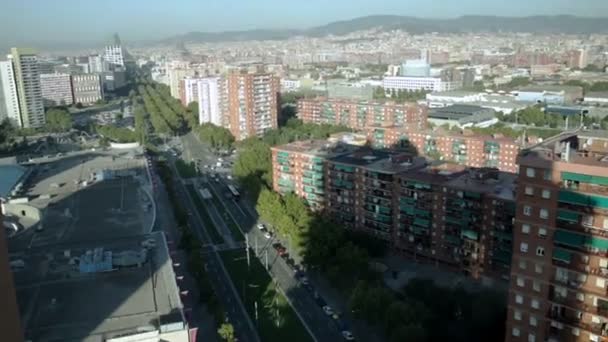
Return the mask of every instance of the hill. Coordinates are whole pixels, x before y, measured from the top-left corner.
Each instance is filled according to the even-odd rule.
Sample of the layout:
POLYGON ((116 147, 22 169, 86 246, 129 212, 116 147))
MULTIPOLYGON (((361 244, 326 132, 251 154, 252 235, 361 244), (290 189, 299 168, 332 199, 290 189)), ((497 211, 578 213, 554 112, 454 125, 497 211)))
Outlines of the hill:
POLYGON ((311 36, 342 35, 357 31, 377 28, 385 31, 399 29, 414 33, 437 32, 452 32, 456 33, 473 32, 517 32, 540 33, 586 34, 595 33, 608 33, 608 18, 577 17, 568 15, 552 16, 510 17, 486 16, 465 16, 447 19, 431 19, 392 15, 374 15, 330 23, 325 25, 302 30, 264 30, 266 29, 244 31, 208 32, 192 32, 168 38, 161 42, 167 43, 186 42, 211 42, 257 40, 282 40, 298 35, 311 36))

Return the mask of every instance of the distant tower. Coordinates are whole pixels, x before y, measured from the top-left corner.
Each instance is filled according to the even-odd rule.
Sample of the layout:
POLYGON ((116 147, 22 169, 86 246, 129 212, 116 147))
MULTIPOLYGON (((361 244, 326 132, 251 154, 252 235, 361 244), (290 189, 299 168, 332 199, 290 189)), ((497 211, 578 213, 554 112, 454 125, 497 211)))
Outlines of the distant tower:
POLYGON ((117 33, 114 36, 114 45, 109 45, 105 47, 104 60, 111 65, 115 65, 124 66, 124 51, 122 47, 120 39, 117 33))

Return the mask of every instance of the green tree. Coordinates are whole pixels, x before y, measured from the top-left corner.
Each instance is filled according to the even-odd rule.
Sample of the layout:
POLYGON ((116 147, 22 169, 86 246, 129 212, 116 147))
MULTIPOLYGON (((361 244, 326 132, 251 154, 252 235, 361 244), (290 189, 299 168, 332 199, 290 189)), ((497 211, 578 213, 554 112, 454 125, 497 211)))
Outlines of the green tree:
POLYGON ((236 341, 234 329, 233 325, 229 323, 223 323, 218 330, 218 335, 219 333, 220 338, 227 342, 234 342, 236 341))
POLYGON ((66 132, 71 129, 73 124, 71 114, 67 110, 63 109, 50 109, 46 114, 46 127, 48 131, 55 132, 66 132))

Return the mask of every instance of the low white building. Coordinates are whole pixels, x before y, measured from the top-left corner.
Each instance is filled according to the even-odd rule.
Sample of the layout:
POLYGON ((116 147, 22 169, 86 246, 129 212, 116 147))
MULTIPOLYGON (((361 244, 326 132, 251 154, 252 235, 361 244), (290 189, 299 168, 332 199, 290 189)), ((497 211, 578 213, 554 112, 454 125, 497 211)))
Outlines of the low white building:
POLYGON ((495 110, 497 112, 501 112, 505 114, 509 114, 526 108, 534 103, 522 101, 518 101, 515 96, 508 94, 504 94, 480 92, 454 91, 449 91, 447 92, 435 92, 426 95, 426 103, 429 108, 441 108, 457 104, 463 104, 474 105, 495 110))
POLYGON ((441 108, 451 104, 465 103, 469 103, 482 100, 482 93, 477 92, 461 91, 449 91, 445 92, 436 92, 430 93, 426 95, 427 105, 431 108, 441 108))
POLYGON ((283 92, 287 92, 296 91, 301 87, 301 83, 299 80, 295 80, 285 79, 282 78, 280 82, 281 86, 281 91, 283 92))
POLYGON ((392 76, 383 78, 383 88, 388 91, 393 90, 419 91, 422 90, 439 92, 457 89, 461 84, 457 82, 447 82, 438 77, 419 77, 397 76, 392 76))

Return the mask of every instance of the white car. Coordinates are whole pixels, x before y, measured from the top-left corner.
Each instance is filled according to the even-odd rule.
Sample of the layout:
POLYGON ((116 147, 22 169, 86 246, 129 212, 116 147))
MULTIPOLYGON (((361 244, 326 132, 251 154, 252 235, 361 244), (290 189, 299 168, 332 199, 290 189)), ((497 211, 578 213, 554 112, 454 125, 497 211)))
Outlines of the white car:
POLYGON ((342 331, 342 336, 343 336, 345 340, 350 341, 354 341, 355 339, 351 332, 349 331, 342 331))
POLYGON ((271 239, 272 236, 270 232, 265 232, 264 236, 265 236, 266 239, 271 239))
POLYGON ((331 316, 334 314, 334 313, 331 307, 326 305, 327 306, 323 306, 323 311, 324 311, 326 315, 331 316))
POLYGON ((257 228, 260 230, 264 230, 265 228, 265 226, 264 225, 260 223, 260 224, 257 225, 257 228))

